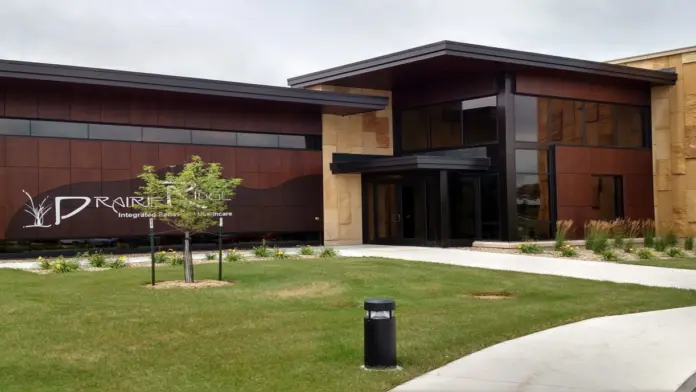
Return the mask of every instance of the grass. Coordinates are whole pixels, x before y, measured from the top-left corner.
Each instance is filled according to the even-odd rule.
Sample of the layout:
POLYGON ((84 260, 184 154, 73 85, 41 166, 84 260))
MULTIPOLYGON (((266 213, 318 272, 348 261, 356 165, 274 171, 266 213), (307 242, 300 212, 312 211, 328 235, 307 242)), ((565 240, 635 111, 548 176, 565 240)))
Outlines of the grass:
MULTIPOLYGON (((354 259, 336 258, 256 261, 231 264, 224 269, 226 279, 238 282, 232 286, 194 290, 153 290, 142 287, 149 279, 149 268, 129 268, 99 272, 39 275, 20 271, 0 270, 0 284, 4 289, 0 303, 0 392, 34 391, 159 391, 385 391, 412 378, 484 347, 554 326, 599 316, 696 305, 696 291, 656 288, 425 263, 366 258, 354 259), (362 372, 362 300, 371 297, 391 297, 397 301, 398 356, 402 372, 362 372), (510 292, 513 298, 487 301, 470 297, 474 292, 510 292)), ((182 267, 161 266, 156 275, 159 280, 183 279, 182 267)), ((196 279, 216 279, 217 264, 196 265, 196 279)))
POLYGON ((619 263, 625 264, 629 264, 660 267, 682 269, 692 269, 696 270, 696 258, 690 258, 685 258, 657 259, 635 260, 620 260, 619 263))

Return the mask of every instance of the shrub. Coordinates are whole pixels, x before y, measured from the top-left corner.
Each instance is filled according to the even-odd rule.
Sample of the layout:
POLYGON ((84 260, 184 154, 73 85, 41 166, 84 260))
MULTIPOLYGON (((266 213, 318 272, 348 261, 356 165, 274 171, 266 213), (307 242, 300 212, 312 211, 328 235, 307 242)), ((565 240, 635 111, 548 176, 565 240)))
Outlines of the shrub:
POLYGON ((40 267, 41 270, 50 270, 51 268, 51 260, 43 257, 39 257, 38 260, 40 267))
POLYGON ((242 261, 245 259, 245 255, 237 250, 238 249, 231 249, 233 250, 228 250, 224 258, 226 262, 237 262, 242 261))
POLYGON ((621 234, 620 236, 616 236, 614 239, 613 244, 616 249, 623 249, 625 248, 626 240, 621 234))
POLYGON ((111 260, 107 263, 107 267, 113 269, 119 269, 127 267, 126 261, 125 263, 126 258, 125 256, 121 256, 112 260, 111 260))
POLYGON ((685 240, 684 245, 684 249, 688 251, 693 251, 694 247, 694 239, 692 236, 688 236, 685 240))
POLYGON ((677 258, 685 256, 682 250, 682 249, 674 247, 667 250, 667 255, 673 258, 677 258))
POLYGON ((620 259, 619 258, 612 250, 608 249, 601 253, 602 259, 602 260, 607 261, 617 261, 620 259))
POLYGON ((665 236, 664 235, 664 240, 667 246, 672 247, 674 247, 678 245, 678 239, 675 232, 673 230, 669 230, 665 236))
POLYGON ((91 266, 97 268, 101 268, 105 267, 108 261, 106 256, 101 251, 92 253, 87 252, 83 253, 79 256, 86 258, 91 266))
POLYGON ((336 250, 332 248, 323 248, 319 255, 322 258, 333 258, 338 256, 338 254, 336 250))
POLYGON ((594 220, 586 222, 585 229, 585 238, 586 242, 585 245, 586 249, 594 251, 597 246, 599 246, 600 252, 594 252, 596 253, 600 253, 608 247, 608 240, 613 226, 616 222, 610 222, 594 220))
POLYGON ((261 257, 263 258, 272 256, 272 253, 267 245, 265 240, 263 240, 262 244, 258 246, 253 248, 253 252, 256 257, 261 257))
POLYGON ((578 254, 575 248, 569 245, 564 245, 559 249, 562 257, 574 257, 578 254))
POLYGON ((170 256, 168 252, 164 251, 160 251, 155 253, 155 255, 154 260, 156 264, 161 264, 166 263, 169 259, 170 256))
POLYGON ((79 262, 76 260, 65 260, 62 256, 58 256, 55 260, 51 261, 51 271, 58 273, 66 273, 75 271, 80 268, 79 262))
POLYGON ((310 256, 315 254, 315 251, 313 247, 309 245, 305 245, 300 248, 300 253, 301 255, 310 256))
POLYGON ((205 259, 209 261, 215 260, 216 258, 216 254, 212 253, 206 253, 205 255, 205 259))
POLYGON ((623 248, 626 253, 632 253, 635 251, 635 247, 633 238, 628 238, 625 243, 623 248))
POLYGON ((663 252, 667 249, 668 245, 668 244, 665 238, 660 237, 656 237, 653 241, 653 247, 656 251, 663 252))
POLYGON ((636 253, 640 260, 641 259, 646 260, 653 259, 654 255, 650 248, 643 248, 639 250, 636 253))
POLYGON ((284 250, 280 249, 274 249, 272 253, 272 257, 275 259, 288 259, 290 256, 284 250))
POLYGON ((565 245, 565 241, 568 233, 573 225, 573 220, 561 220, 556 222, 555 249, 559 250, 565 245))
POLYGON ((173 254, 168 256, 170 261, 170 265, 175 266, 184 265, 184 259, 183 255, 175 254, 173 254))
POLYGON ((609 241, 609 236, 605 233, 598 233, 592 242, 591 250, 596 254, 602 254, 606 252, 612 250, 609 241))
POLYGON ((655 229, 655 225, 653 220, 648 220, 641 221, 641 226, 643 234, 644 246, 647 247, 654 247, 655 229))

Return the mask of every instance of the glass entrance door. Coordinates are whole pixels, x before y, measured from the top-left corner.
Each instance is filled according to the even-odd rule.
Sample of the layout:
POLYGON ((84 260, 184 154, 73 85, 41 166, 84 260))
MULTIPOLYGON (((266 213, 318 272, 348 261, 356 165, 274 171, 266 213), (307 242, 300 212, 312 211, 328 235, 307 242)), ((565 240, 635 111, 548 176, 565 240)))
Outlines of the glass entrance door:
POLYGON ((423 178, 399 176, 385 176, 372 178, 364 184, 365 203, 366 209, 365 224, 366 242, 370 243, 387 244, 419 245, 425 244, 427 231, 426 214, 425 182, 423 178))

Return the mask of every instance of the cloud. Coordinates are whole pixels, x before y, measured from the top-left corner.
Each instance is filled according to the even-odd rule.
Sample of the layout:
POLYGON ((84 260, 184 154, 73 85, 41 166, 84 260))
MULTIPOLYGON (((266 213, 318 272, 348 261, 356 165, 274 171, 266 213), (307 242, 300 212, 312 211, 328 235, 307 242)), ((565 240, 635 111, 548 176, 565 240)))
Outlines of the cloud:
POLYGON ((0 58, 119 69, 266 84, 285 85, 286 78, 445 39, 596 60, 603 60, 696 44, 696 26, 691 19, 696 13, 696 3, 689 0, 670 0, 662 3, 649 0, 585 0, 581 2, 550 0, 270 0, 243 1, 239 0, 69 0, 3 0, 0 16, 0 58))

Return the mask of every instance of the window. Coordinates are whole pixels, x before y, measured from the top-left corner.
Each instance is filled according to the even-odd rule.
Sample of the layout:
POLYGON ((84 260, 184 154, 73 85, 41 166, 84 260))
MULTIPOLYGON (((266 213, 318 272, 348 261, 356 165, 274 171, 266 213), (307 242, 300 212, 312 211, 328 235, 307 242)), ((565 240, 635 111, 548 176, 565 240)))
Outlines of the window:
POLYGON ((191 144, 191 130, 177 129, 153 128, 145 127, 143 130, 143 141, 148 142, 180 143, 185 144, 191 144))
POLYGON ((401 146, 404 151, 422 150, 494 143, 497 141, 497 98, 492 96, 464 101, 452 102, 405 110, 400 113, 400 120, 401 146))
POLYGON ((462 115, 463 145, 473 145, 493 142, 497 141, 497 96, 492 96, 462 102, 462 115))
POLYGON ((421 150, 429 148, 429 124, 428 111, 421 109, 423 108, 401 111, 401 125, 400 123, 402 142, 402 149, 406 151, 413 150, 421 150))
POLYGON ((565 144, 583 144, 583 139, 582 135, 583 131, 583 112, 585 105, 583 102, 570 100, 550 99, 548 103, 549 140, 552 141, 565 144))
POLYGON ((612 146, 640 148, 647 146, 646 136, 649 135, 649 108, 616 104, 607 104, 592 102, 524 96, 515 95, 514 99, 515 103, 514 119, 515 125, 515 137, 517 142, 552 142, 571 145, 612 146))
POLYGON ((303 149, 307 148, 307 142, 305 136, 295 135, 279 135, 279 147, 282 148, 303 149))
POLYGON ((237 143, 237 134, 233 132, 215 131, 193 131, 191 137, 192 135, 192 143, 195 144, 217 145, 226 146, 235 146, 237 143))
POLYGON ((485 175, 480 177, 481 197, 481 239, 500 239, 500 234, 499 211, 500 207, 499 202, 499 184, 497 175, 485 175))
POLYGON ((586 131, 586 144, 593 146, 615 146, 614 139, 613 105, 593 103, 586 103, 586 118, 585 123, 586 131))
POLYGON ((648 111, 640 107, 617 105, 615 106, 616 126, 616 145, 622 147, 642 147, 646 144, 644 139, 646 132, 646 126, 650 123, 647 117, 648 111))
POLYGON ((238 146, 268 147, 279 147, 279 135, 269 134, 239 133, 237 139, 238 146))
POLYGON ((459 103, 449 103, 433 106, 429 108, 430 130, 430 144, 429 148, 439 148, 460 146, 462 143, 462 136, 461 115, 459 103))
POLYGON ((544 142, 548 141, 547 117, 548 99, 527 96, 515 95, 514 99, 515 107, 514 115, 515 129, 515 137, 516 141, 534 142, 544 142))
POLYGON ((549 239, 551 234, 550 225, 550 200, 548 166, 548 150, 517 150, 515 159, 517 168, 516 183, 517 217, 518 234, 521 239, 549 239))
POLYGON ((5 135, 30 136, 30 120, 9 119, 5 118, 0 118, 0 134, 5 135))
POLYGON ((89 139, 111 140, 132 141, 142 141, 142 129, 141 127, 98 124, 89 124, 89 139))
POLYGON ((261 147, 313 150, 322 150, 322 139, 320 135, 303 135, 235 132, 179 129, 86 123, 0 118, 0 135, 46 137, 77 139, 111 140, 141 142, 154 142, 184 144, 261 147))
POLYGON ((47 121, 31 121, 31 136, 44 137, 80 138, 87 138, 87 124, 47 121))
POLYGON ((601 220, 613 220, 623 216, 623 203, 621 195, 622 184, 622 180, 621 176, 602 175, 592 175, 592 209, 596 211, 594 218, 601 220))

